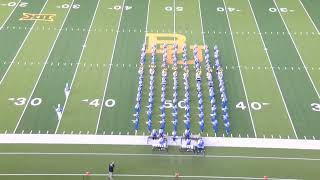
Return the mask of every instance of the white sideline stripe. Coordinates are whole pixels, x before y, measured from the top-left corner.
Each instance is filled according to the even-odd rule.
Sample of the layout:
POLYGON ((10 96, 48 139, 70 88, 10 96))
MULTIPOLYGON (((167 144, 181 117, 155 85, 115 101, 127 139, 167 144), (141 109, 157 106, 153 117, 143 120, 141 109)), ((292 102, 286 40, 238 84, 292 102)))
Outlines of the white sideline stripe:
POLYGON ((14 12, 15 10, 19 5, 21 1, 22 0, 19 0, 16 5, 11 12, 2 25, 1 24, 0 30, 3 29, 4 26, 10 18, 14 12))
MULTIPOLYGON (((1 80, 0 81, 0 85, 1 85, 7 74, 11 68, 11 67, 13 64, 15 60, 19 54, 21 50, 24 46, 25 43, 33 29, 33 28, 37 21, 34 21, 31 27, 26 36, 21 44, 21 45, 15 55, 12 61, 6 70, 6 71, 3 76, 1 80)), ((46 0, 46 1, 41 10, 39 13, 40 15, 42 12, 46 6, 48 2, 48 0, 46 0)))
POLYGON ((312 19, 309 14, 304 5, 301 1, 302 0, 299 0, 299 1, 305 12, 309 18, 309 19, 313 25, 316 30, 319 35, 320 33, 317 27, 312 19))
POLYGON ((24 114, 27 108, 34 93, 35 89, 36 89, 39 82, 46 67, 48 61, 54 48, 55 48, 56 43, 60 36, 61 30, 65 23, 69 14, 71 9, 74 2, 74 0, 72 0, 71 4, 67 13, 64 19, 60 30, 56 36, 56 37, 52 45, 48 55, 43 66, 35 84, 30 95, 22 112, 14 130, 14 134, 16 132, 17 128, 18 128, 24 114))
POLYGON ((278 6, 276 2, 276 0, 273 0, 274 3, 281 18, 283 23, 284 24, 294 46, 304 67, 311 82, 316 93, 318 97, 319 100, 320 98, 320 96, 318 91, 308 70, 301 55, 299 50, 298 49, 294 40, 284 19, 281 12, 280 11, 278 6))
MULTIPOLYGON (((151 145, 147 143, 148 136, 122 135, 81 135, 75 134, 71 135, 63 134, 0 134, 0 144, 82 144, 121 145, 151 145)), ((320 140, 288 139, 257 138, 246 138, 212 137, 203 137, 206 147, 234 147, 257 148, 265 148, 288 149, 299 149, 320 150, 320 140)), ((173 146, 180 146, 180 140, 173 142, 171 137, 168 137, 168 145, 173 146)))
POLYGON ((318 158, 313 158, 293 157, 286 157, 266 156, 247 156, 227 155, 208 155, 202 156, 204 155, 186 154, 149 154, 143 153, 139 154, 131 153, 82 153, 62 152, 58 153, 58 152, 55 153, 49 152, 0 152, 0 155, 16 155, 14 156, 21 155, 25 156, 28 155, 43 155, 64 156, 130 156, 157 157, 190 157, 207 158, 236 159, 257 159, 274 160, 278 160, 299 161, 320 161, 320 159, 318 158))
MULTIPOLYGON (((251 107, 250 107, 248 98, 246 89, 243 78, 242 71, 240 68, 239 69, 241 80, 243 87, 246 99, 246 104, 247 102, 250 117, 253 129, 255 136, 256 137, 257 137, 256 130, 255 131, 255 126, 252 115, 251 111, 251 107)), ((235 44, 234 37, 232 31, 232 29, 229 18, 228 11, 225 11, 225 12, 227 18, 228 24, 231 34, 231 38, 232 40, 235 53, 238 65, 239 68, 240 66, 240 65, 237 49, 235 44)), ((223 0, 224 8, 226 9, 227 7, 225 1, 223 0)))
MULTIPOLYGON (((195 176, 187 175, 185 176, 181 175, 180 178, 190 178, 209 179, 231 179, 256 180, 265 179, 262 177, 239 177, 223 176, 195 176)), ((112 176, 117 177, 156 177, 169 178, 173 178, 176 176, 174 175, 163 175, 157 174, 159 175, 153 174, 115 174, 112 176)), ((0 176, 87 176, 84 174, 76 174, 78 173, 70 174, 32 174, 26 173, 28 174, 0 174, 0 176)), ((273 180, 300 180, 298 179, 293 179, 273 178, 269 177, 268 179, 273 180)), ((108 176, 108 174, 90 174, 90 176, 108 176)))
MULTIPOLYGON (((272 72, 278 88, 286 111, 292 127, 292 129, 294 133, 296 138, 298 139, 298 137, 294 126, 292 121, 291 116, 288 110, 287 105, 283 96, 283 94, 280 86, 276 75, 274 71, 274 69, 272 69, 272 72)), ((260 35, 259 35, 264 48, 264 49, 268 49, 267 48, 265 44, 264 40, 261 34, 260 28, 257 22, 256 17, 253 10, 250 0, 248 0, 248 2, 250 6, 251 12, 253 16, 256 26, 260 35)), ((270 66, 273 67, 273 65, 270 58, 268 51, 265 50, 264 52, 266 53, 270 66)))
MULTIPOLYGON (((96 13, 100 3, 100 0, 99 0, 96 6, 96 8, 90 24, 88 33, 87 33, 85 41, 83 45, 79 59, 73 76, 70 86, 71 91, 72 89, 73 84, 78 70, 78 68, 81 62, 83 53, 90 33, 90 31, 92 27, 93 23, 95 19, 96 13)), ((70 92, 69 96, 66 97, 65 102, 63 106, 63 110, 62 113, 61 118, 58 123, 56 128, 55 132, 56 134, 58 130, 63 117, 63 113, 64 115, 66 104, 67 106, 68 98, 70 97, 71 93, 72 92, 70 92)))
MULTIPOLYGON (((99 112, 99 114, 96 126, 95 134, 97 134, 99 125, 100 123, 101 116, 103 107, 104 107, 104 103, 107 89, 110 75, 111 70, 112 66, 109 66, 107 77, 104 90, 101 104, 99 112)), ((122 19, 123 11, 125 3, 125 0, 123 0, 123 2, 120 16, 119 20, 118 25, 116 36, 114 41, 113 52, 112 50, 111 60, 110 64, 112 64, 115 50, 117 44, 117 40, 121 23, 122 19)))

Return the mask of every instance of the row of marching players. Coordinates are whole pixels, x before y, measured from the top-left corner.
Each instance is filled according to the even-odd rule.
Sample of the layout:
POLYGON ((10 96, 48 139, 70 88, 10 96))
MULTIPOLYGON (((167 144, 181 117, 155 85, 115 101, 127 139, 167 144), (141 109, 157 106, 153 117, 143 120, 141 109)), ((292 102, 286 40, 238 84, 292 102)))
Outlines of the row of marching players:
MULTIPOLYGON (((229 117, 228 108, 228 101, 226 93, 225 86, 223 71, 222 67, 221 67, 219 50, 217 46, 215 45, 213 49, 214 51, 214 65, 216 69, 216 73, 218 78, 219 85, 219 89, 221 101, 221 107, 223 120, 226 134, 230 134, 231 132, 229 117)), ((207 78, 209 90, 210 99, 211 107, 212 112, 211 113, 212 122, 214 130, 217 134, 218 129, 217 112, 217 110, 215 102, 215 97, 213 83, 212 71, 213 71, 210 60, 209 49, 206 45, 205 48, 205 65, 207 73, 207 78)))
MULTIPOLYGON (((219 83, 219 87, 221 98, 224 124, 226 128, 226 133, 230 134, 230 127, 228 111, 228 106, 223 77, 223 72, 220 63, 219 51, 216 45, 214 51, 215 65, 217 72, 219 83)), ((184 74, 183 74, 185 94, 184 93, 185 111, 184 119, 185 131, 184 133, 187 137, 190 133, 190 95, 189 74, 189 70, 187 60, 187 50, 186 45, 183 45, 183 56, 184 74)), ((166 98, 166 88, 168 75, 167 70, 168 47, 165 43, 163 46, 163 52, 161 90, 161 104, 160 108, 161 112, 160 116, 161 120, 159 121, 160 125, 159 134, 164 134, 166 122, 165 106, 166 98)), ((154 99, 155 66, 156 50, 156 45, 152 45, 151 61, 149 68, 149 77, 150 75, 147 113, 148 119, 146 123, 149 132, 157 132, 152 129, 152 115, 154 99)), ((207 46, 205 48, 205 62, 207 73, 206 72, 209 90, 211 109, 211 119, 213 126, 213 130, 217 133, 218 129, 217 110, 213 85, 212 69, 210 63, 209 50, 207 46)), ((173 98, 172 102, 173 114, 172 112, 173 120, 173 130, 172 135, 176 137, 178 122, 178 88, 177 55, 178 47, 176 43, 173 46, 173 98)), ((198 48, 195 44, 193 51, 193 55, 195 60, 196 76, 196 83, 198 100, 199 118, 200 133, 204 131, 204 112, 201 85, 201 74, 200 61, 198 57, 198 48)), ((146 58, 146 46, 145 43, 141 50, 141 54, 139 72, 139 83, 136 101, 134 119, 134 126, 136 132, 139 127, 141 104, 142 90, 144 75, 144 69, 143 69, 146 58)))

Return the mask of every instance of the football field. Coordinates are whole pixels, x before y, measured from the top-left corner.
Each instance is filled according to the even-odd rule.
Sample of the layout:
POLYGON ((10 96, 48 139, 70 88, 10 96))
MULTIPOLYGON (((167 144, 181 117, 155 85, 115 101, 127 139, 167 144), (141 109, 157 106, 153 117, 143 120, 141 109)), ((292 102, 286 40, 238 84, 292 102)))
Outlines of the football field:
MULTIPOLYGON (((320 140, 320 1, 314 0, 0 0, 0 134, 60 134, 115 135, 149 135, 147 120, 149 84, 150 80, 149 70, 152 57, 152 46, 156 44, 154 95, 152 118, 152 128, 159 129, 162 101, 161 78, 163 54, 162 50, 164 42, 170 49, 175 42, 178 46, 177 72, 178 76, 178 128, 177 133, 180 137, 184 133, 185 106, 182 46, 186 44, 190 79, 190 129, 193 134, 199 134, 203 137, 221 137, 320 140), (208 46, 212 66, 214 62, 214 53, 213 49, 215 45, 219 48, 221 64, 225 82, 231 133, 226 132, 226 123, 224 122, 217 74, 218 70, 213 67, 214 90, 216 95, 218 130, 213 128, 209 90, 207 83, 204 49, 208 46), (193 57, 193 49, 196 44, 198 48, 202 83, 204 115, 204 132, 200 131, 195 61, 193 57), (141 112, 137 128, 133 124, 139 81, 138 68, 144 69, 141 102, 141 112), (139 65, 141 50, 146 44, 146 60, 143 66, 139 65)), ((114 179, 173 179, 174 169, 178 169, 188 179, 256 179, 268 175, 275 178, 302 179, 318 179, 316 168, 319 164, 319 151, 303 150, 279 150, 235 148, 209 148, 205 158, 171 153, 163 155, 151 154, 146 147, 126 146, 124 151, 120 146, 56 145, 7 145, 1 144, 0 156, 8 165, 1 165, 0 177, 7 174, 6 179, 19 179, 24 174, 36 174, 29 179, 43 179, 43 175, 47 174, 46 179, 54 179, 61 174, 70 174, 59 179, 81 179, 84 171, 89 170, 96 174, 89 179, 104 179, 104 163, 115 158, 124 164, 125 160, 129 161, 114 179), (135 162, 140 160, 139 167, 135 172, 135 162), (196 168, 189 166, 182 169, 188 163, 195 164, 196 168), (155 162, 154 169, 148 168, 155 162), (14 167, 19 161, 21 166, 14 167), (59 167, 54 169, 52 163, 59 167), (201 164, 207 168, 201 169, 201 164), (207 166, 212 166, 212 172, 207 166)), ((165 130, 169 135, 174 130, 173 117, 174 71, 173 57, 167 59, 168 78, 166 83, 165 110, 165 130)))

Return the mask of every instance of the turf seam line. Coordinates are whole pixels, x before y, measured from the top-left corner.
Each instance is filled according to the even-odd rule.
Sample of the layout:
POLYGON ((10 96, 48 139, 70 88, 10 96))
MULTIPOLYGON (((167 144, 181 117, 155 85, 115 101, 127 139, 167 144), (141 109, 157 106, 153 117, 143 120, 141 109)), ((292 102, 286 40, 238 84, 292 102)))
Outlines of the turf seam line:
MULTIPOLYGON (((107 72, 107 77, 103 94, 102 101, 100 108, 97 122, 96 127, 95 134, 97 134, 101 118, 102 110, 104 106, 104 103, 107 90, 109 79, 111 71, 112 66, 109 66, 108 73, 107 72)), ((125 3, 126 0, 123 0, 121 12, 119 20, 118 25, 117 31, 115 39, 112 53, 111 57, 111 61, 110 64, 112 64, 114 58, 114 54, 117 43, 118 36, 121 23, 123 14, 123 11, 125 3)))
MULTIPOLYGON (((14 57, 11 62, 9 66, 6 70, 0 81, 0 86, 4 80, 5 79, 7 74, 11 68, 13 64, 13 63, 19 54, 21 50, 24 46, 25 43, 33 29, 33 28, 37 21, 34 21, 27 34, 20 46, 14 57)), ((48 1, 48 0, 46 0, 46 2, 43 6, 39 13, 40 15, 46 6, 48 1)))
MULTIPOLYGON (((247 105, 248 103, 248 108, 251 121, 255 137, 257 137, 257 132, 256 134, 255 126, 252 115, 251 108, 249 104, 248 96, 247 93, 243 78, 242 71, 239 67, 239 69, 240 75, 244 91, 246 99, 247 105)), ((234 38, 232 31, 232 28, 230 22, 229 16, 227 11, 225 11, 225 12, 227 18, 229 29, 231 33, 231 38, 232 40, 235 53, 238 65, 240 68, 240 64, 238 54, 235 43, 234 38)), ((227 7, 225 1, 226 0, 223 0, 224 8, 226 9, 227 7)))
MULTIPOLYGON (((87 43, 88 38, 90 34, 90 33, 88 30, 86 37, 84 44, 83 44, 79 59, 78 58, 78 62, 74 73, 73 76, 70 86, 70 93, 71 93, 72 88, 78 69, 81 62, 82 57, 85 47, 87 43)), ((61 118, 58 123, 56 128, 55 133, 56 134, 60 126, 60 124, 62 120, 63 114, 64 114, 66 105, 67 105, 68 99, 70 97, 70 94, 66 97, 65 102, 63 106, 63 110, 61 116, 61 118)), ((100 3, 100 0, 98 0, 95 11, 90 24, 89 29, 89 31, 92 27, 93 23, 95 19, 96 13, 100 3)))
MULTIPOLYGON (((27 101, 22 112, 14 130, 14 134, 18 128, 23 116, 34 93, 45 69, 48 61, 54 48, 55 48, 56 43, 60 36, 61 31, 59 31, 52 45, 48 55, 45 61, 44 66, 43 66, 35 84, 27 101)), ((62 28, 66 21, 73 4, 74 0, 72 0, 72 3, 64 19, 62 24, 61 25, 62 28)))
POLYGON ((284 25, 285 25, 287 31, 296 50, 303 65, 313 86, 314 89, 318 97, 319 100, 320 98, 320 96, 318 90, 317 90, 312 78, 311 77, 311 76, 308 70, 300 53, 300 51, 299 51, 293 38, 285 21, 282 15, 276 2, 276 0, 273 0, 274 3, 277 9, 278 13, 280 16, 284 25))
MULTIPOLYGON (((276 75, 274 69, 272 69, 272 72, 278 88, 286 111, 292 127, 293 132, 294 132, 296 138, 298 139, 298 137, 294 126, 292 121, 291 116, 288 110, 286 102, 283 96, 283 94, 280 86, 276 75)), ((262 35, 261 34, 259 35, 262 43, 265 50, 266 55, 270 64, 270 66, 273 66, 269 55, 268 50, 265 43, 262 35)), ((256 25, 257 30, 258 28, 259 33, 261 32, 255 15, 251 4, 250 0, 248 0, 249 5, 256 25)), ((281 139, 281 136, 280 137, 281 139)))

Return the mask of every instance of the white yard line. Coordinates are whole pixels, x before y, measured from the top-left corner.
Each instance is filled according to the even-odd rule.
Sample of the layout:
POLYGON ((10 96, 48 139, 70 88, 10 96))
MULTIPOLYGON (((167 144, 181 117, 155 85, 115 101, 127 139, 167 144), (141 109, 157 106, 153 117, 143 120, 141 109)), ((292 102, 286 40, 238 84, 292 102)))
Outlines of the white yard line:
POLYGON ((202 38, 204 46, 206 45, 204 34, 203 24, 202 17, 202 13, 201 9, 200 0, 198 0, 198 4, 199 12, 200 17, 201 29, 202 38))
MULTIPOLYGON (((243 86, 246 99, 247 105, 249 106, 247 106, 248 108, 251 121, 254 132, 255 137, 257 137, 256 130, 255 131, 255 126, 252 115, 251 110, 251 109, 248 98, 246 88, 244 82, 241 68, 239 68, 239 69, 241 80, 243 86)), ((238 67, 240 67, 240 64, 237 50, 234 39, 233 33, 231 33, 231 36, 233 44, 236 57, 238 65, 238 67)), ((229 27, 230 31, 231 32, 232 32, 232 28, 230 23, 229 16, 227 11, 225 11, 228 22, 229 27)), ((225 3, 225 0, 223 0, 224 8, 227 9, 227 7, 225 3)))
POLYGON ((1 30, 10 18, 14 12, 15 10, 19 5, 21 1, 22 0, 19 0, 16 5, 11 12, 2 25, 0 26, 0 30, 1 30))
POLYGON ((283 17, 276 2, 276 0, 273 0, 274 3, 281 18, 283 23, 285 26, 287 31, 296 50, 303 65, 306 71, 311 82, 316 93, 318 97, 319 100, 320 98, 320 96, 318 90, 317 90, 315 85, 310 75, 308 70, 300 53, 300 52, 297 47, 295 41, 294 41, 292 36, 283 17))
POLYGON ((302 0, 298 0, 303 8, 305 12, 309 18, 309 19, 313 25, 316 30, 319 35, 320 33, 317 27, 312 19, 309 14, 305 7, 301 1, 302 0))
MULTIPOLYGON (((93 24, 96 14, 98 8, 100 3, 100 0, 98 0, 98 1, 93 17, 91 21, 91 23, 89 27, 88 34, 87 32, 86 38, 81 51, 80 56, 75 70, 70 86, 71 91, 72 89, 72 88, 77 72, 82 59, 82 56, 87 43, 88 38, 93 24)), ((65 102, 63 106, 63 110, 62 113, 61 118, 58 123, 55 131, 56 134, 58 130, 61 122, 62 121, 63 113, 64 115, 66 105, 71 94, 70 93, 68 97, 67 95, 65 102)))
MULTIPOLYGON (((278 88, 284 105, 290 121, 292 128, 296 138, 298 139, 298 137, 294 126, 292 121, 291 116, 288 110, 287 105, 284 99, 282 91, 277 78, 275 74, 274 69, 272 69, 272 72, 278 88)), ((261 34, 260 28, 257 22, 255 14, 254 14, 250 0, 248 0, 248 2, 250 6, 251 12, 255 21, 256 26, 260 35, 260 38, 264 48, 266 54, 269 62, 270 66, 273 67, 273 65, 270 58, 268 51, 263 38, 261 34)))
POLYGON ((150 2, 150 0, 148 0, 148 1, 147 16, 145 30, 145 36, 144 43, 147 44, 146 40, 147 38, 148 29, 149 17, 150 2))
MULTIPOLYGON (((33 28, 36 23, 36 21, 34 21, 29 31, 21 44, 21 45, 16 53, 16 54, 13 59, 9 66, 8 67, 6 71, 0 81, 0 85, 1 85, 7 74, 11 68, 14 63, 15 60, 19 54, 25 43, 29 36, 32 31, 33 28)), ((43 6, 40 12, 38 13, 41 14, 45 7, 48 2, 48 0, 47 0, 45 4, 43 6)))
MULTIPOLYGON (((97 133, 101 118, 102 110, 104 106, 104 103, 107 89, 110 75, 111 70, 112 66, 110 65, 108 70, 107 79, 105 85, 104 91, 101 104, 98 118, 96 126, 96 129, 95 134, 97 134, 97 133)), ((118 24, 117 31, 115 39, 112 53, 111 57, 111 61, 110 64, 112 64, 115 50, 117 44, 117 40, 122 19, 123 11, 125 3, 125 0, 123 0, 121 12, 118 24)))
POLYGON ((23 110, 21 115, 20 116, 19 120, 15 127, 14 132, 15 133, 17 129, 18 128, 22 118, 34 93, 35 89, 36 89, 39 82, 41 78, 45 68, 53 50, 58 39, 60 35, 62 28, 64 25, 71 9, 72 9, 72 5, 74 1, 75 0, 72 0, 72 3, 65 17, 61 26, 61 28, 58 33, 55 40, 54 41, 52 45, 48 55, 43 66, 41 71, 35 84, 29 97, 23 110))
POLYGON ((176 39, 175 35, 176 37, 176 0, 173 0, 173 12, 174 20, 173 18, 174 24, 173 22, 174 27, 173 25, 174 29, 174 42, 176 39))
MULTIPOLYGON (((31 173, 27 173, 21 174, 18 173, 14 174, 0 174, 0 176, 77 176, 90 177, 90 176, 97 177, 105 176, 106 177, 109 175, 107 174, 91 174, 87 176, 84 174, 86 173, 81 174, 77 173, 69 173, 61 174, 45 173, 39 174, 31 173)), ((232 179, 251 180, 262 180, 265 178, 263 177, 244 177, 220 176, 201 176, 183 175, 178 176, 181 178, 186 178, 209 179, 232 179)), ((155 174, 113 174, 114 177, 154 177, 169 178, 171 179, 176 177, 175 175, 155 174)), ((277 178, 270 177, 267 179, 274 180, 297 180, 299 179, 295 179, 289 178, 291 179, 277 178)))

